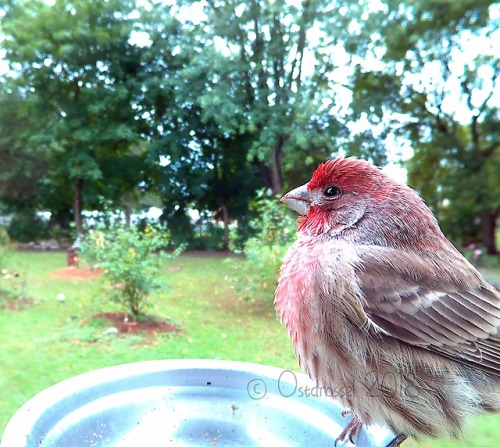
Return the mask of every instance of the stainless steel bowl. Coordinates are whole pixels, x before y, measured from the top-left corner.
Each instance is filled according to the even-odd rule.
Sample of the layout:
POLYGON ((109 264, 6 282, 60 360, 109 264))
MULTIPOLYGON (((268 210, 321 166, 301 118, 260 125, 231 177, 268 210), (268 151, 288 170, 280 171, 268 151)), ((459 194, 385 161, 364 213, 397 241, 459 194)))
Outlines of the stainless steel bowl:
MULTIPOLYGON (((41 392, 22 406, 11 419, 3 434, 0 447, 105 447, 222 446, 292 446, 333 447, 335 440, 350 419, 341 416, 341 408, 330 398, 321 397, 326 391, 319 389, 304 375, 272 367, 240 362, 205 360, 166 360, 134 363, 97 370, 68 379, 41 392)), ((385 446, 393 435, 383 428, 372 427, 360 431, 356 438, 357 447, 385 446)))

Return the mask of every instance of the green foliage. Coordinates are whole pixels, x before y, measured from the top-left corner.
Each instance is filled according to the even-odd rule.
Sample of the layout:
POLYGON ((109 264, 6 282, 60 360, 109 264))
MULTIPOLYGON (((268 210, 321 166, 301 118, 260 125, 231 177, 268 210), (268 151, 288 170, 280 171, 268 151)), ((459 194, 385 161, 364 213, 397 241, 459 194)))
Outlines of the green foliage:
POLYGON ((40 182, 46 173, 46 152, 40 142, 36 143, 33 137, 39 130, 38 123, 32 121, 26 111, 27 106, 26 100, 18 90, 9 91, 9 84, 0 79, 0 202, 6 206, 8 211, 23 211, 27 208, 33 208, 38 200, 40 182))
POLYGON ((7 230, 8 237, 15 241, 24 243, 33 242, 49 237, 50 233, 47 223, 39 217, 31 210, 26 210, 15 214, 10 221, 7 230))
POLYGON ((182 244, 186 244, 187 249, 194 249, 193 245, 194 235, 194 227, 188 214, 179 208, 169 215, 165 211, 160 218, 161 222, 165 224, 169 230, 172 242, 174 246, 178 246, 182 244))
POLYGON ((250 225, 257 234, 245 243, 243 251, 245 258, 235 269, 235 276, 231 280, 237 291, 247 299, 262 299, 266 301, 272 300, 280 266, 286 251, 295 239, 295 220, 284 206, 275 197, 266 197, 263 191, 260 191, 255 204, 255 211, 258 217, 251 221, 250 225))
POLYGON ((182 247, 167 256, 165 251, 171 239, 165 230, 158 230, 148 225, 142 233, 135 227, 92 230, 82 242, 81 247, 82 258, 91 264, 97 266, 104 271, 104 277, 110 288, 109 293, 112 299, 117 301, 128 310, 133 318, 138 318, 147 304, 149 295, 164 285, 155 279, 163 259, 176 257, 182 251, 182 247))
POLYGON ((386 164, 386 143, 395 147, 411 145, 415 154, 408 166, 411 181, 437 213, 448 233, 458 240, 481 234, 490 252, 496 252, 492 235, 500 209, 498 84, 500 64, 494 44, 500 39, 498 4, 490 0, 439 1, 435 0, 359 2, 350 0, 272 1, 224 0, 206 3, 194 21, 184 18, 197 1, 164 2, 121 0, 20 0, 4 6, 1 46, 11 70, 0 83, 0 167, 0 201, 16 212, 27 207, 52 211, 53 221, 67 228, 72 207, 96 210, 124 208, 129 212, 142 208, 145 191, 160 197, 174 240, 212 247, 219 246, 219 228, 202 238, 185 224, 187 209, 208 211, 225 224, 222 246, 227 248, 229 223, 249 221, 249 204, 262 184, 278 195, 285 187, 306 182, 318 162, 340 151, 386 164))
POLYGON ((210 220, 201 220, 197 225, 200 230, 195 232, 191 247, 196 250, 202 250, 215 251, 224 249, 224 229, 210 220))
POLYGON ((449 2, 431 0, 411 1, 382 0, 379 12, 374 9, 367 13, 366 19, 375 30, 375 34, 362 36, 369 53, 380 56, 375 64, 358 64, 353 74, 353 100, 351 105, 353 121, 366 119, 370 124, 369 129, 379 128, 380 135, 392 136, 394 145, 411 146, 413 154, 407 163, 410 184, 417 188, 438 217, 446 234, 461 244, 480 239, 491 255, 497 252, 494 235, 497 218, 500 214, 500 188, 498 180, 500 171, 500 115, 497 101, 492 99, 497 95, 500 78, 500 60, 495 49, 496 41, 500 38, 499 5, 490 0, 449 2))
POLYGON ((209 3, 205 9, 206 19, 192 30, 196 40, 189 43, 195 50, 190 64, 184 71, 187 78, 196 81, 202 121, 212 123, 224 134, 242 139, 249 163, 258 168, 261 182, 275 194, 281 194, 288 173, 301 178, 305 182, 303 165, 311 166, 331 155, 335 150, 335 143, 349 139, 350 135, 336 107, 331 106, 344 101, 337 98, 338 86, 333 75, 338 63, 328 56, 334 44, 341 47, 344 39, 351 37, 347 31, 348 19, 336 12, 345 3, 318 0, 299 3, 283 0, 271 2, 260 0, 251 3, 228 0, 215 4, 209 3), (211 43, 217 40, 224 44, 224 51, 220 51, 211 43), (314 63, 306 64, 312 56, 316 57, 314 63))
POLYGON ((162 216, 161 220, 165 223, 171 235, 171 239, 174 246, 185 245, 186 250, 195 250, 210 251, 225 250, 224 229, 218 222, 214 222, 211 213, 202 212, 196 222, 185 212, 179 209, 170 216, 162 216))
POLYGON ((135 7, 134 2, 121 0, 59 0, 50 4, 40 0, 12 2, 2 20, 2 46, 14 74, 6 79, 1 103, 12 104, 12 117, 7 117, 5 128, 12 120, 15 125, 4 133, 0 123, 0 160, 5 159, 13 168, 8 175, 0 175, 0 199, 19 207, 29 199, 32 207, 52 211, 55 217, 74 207, 77 233, 81 231, 81 208, 100 209, 106 201, 119 204, 121 198, 134 190, 144 177, 145 157, 144 150, 137 150, 141 137, 139 130, 140 122, 132 105, 133 97, 136 92, 135 75, 140 64, 136 47, 129 42, 134 24, 127 18, 135 7), (15 192, 10 196, 6 193, 7 187, 15 192))

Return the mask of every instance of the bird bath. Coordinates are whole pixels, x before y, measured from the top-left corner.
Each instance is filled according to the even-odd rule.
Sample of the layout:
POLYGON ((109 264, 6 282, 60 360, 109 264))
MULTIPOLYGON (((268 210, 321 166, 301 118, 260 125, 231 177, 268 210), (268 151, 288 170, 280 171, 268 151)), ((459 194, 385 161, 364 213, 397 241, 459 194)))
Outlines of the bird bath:
MULTIPOLYGON (((3 434, 0 447, 108 447, 219 446, 296 446, 333 447, 336 438, 350 419, 341 416, 341 409, 333 400, 317 395, 322 394, 305 375, 272 367, 240 362, 205 360, 163 360, 133 363, 97 370, 71 378, 44 390, 27 402, 14 414, 3 434)), ((379 427, 361 428, 357 436, 357 447, 384 447, 393 437, 389 431, 379 427)))

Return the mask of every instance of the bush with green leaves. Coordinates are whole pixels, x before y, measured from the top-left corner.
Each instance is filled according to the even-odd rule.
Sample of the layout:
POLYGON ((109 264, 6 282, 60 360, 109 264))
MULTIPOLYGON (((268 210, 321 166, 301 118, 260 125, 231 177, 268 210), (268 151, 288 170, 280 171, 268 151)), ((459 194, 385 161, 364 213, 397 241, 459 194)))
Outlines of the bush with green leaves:
POLYGON ((14 241, 24 243, 35 242, 50 237, 50 231, 47 222, 42 219, 32 211, 27 211, 19 212, 14 215, 10 221, 6 231, 7 231, 8 237, 14 241))
MULTIPOLYGON (((261 190, 254 205, 257 217, 251 221, 250 225, 257 234, 249 239, 244 246, 243 252, 245 256, 245 260, 235 266, 236 273, 232 280, 236 289, 246 299, 257 299, 272 300, 274 296, 274 291, 280 266, 286 251, 296 238, 296 226, 295 219, 287 208, 274 197, 269 197, 261 190)), ((233 250, 238 254, 238 250, 233 250)))
POLYGON ((182 246, 170 254, 165 251, 171 241, 167 230, 160 230, 147 225, 142 232, 136 227, 127 228, 113 227, 109 229, 102 228, 90 231, 80 244, 82 258, 89 263, 102 269, 104 280, 112 286, 107 291, 111 299, 120 303, 130 314, 131 319, 139 319, 147 305, 150 294, 164 286, 156 278, 158 272, 164 259, 178 256, 183 250, 182 246))

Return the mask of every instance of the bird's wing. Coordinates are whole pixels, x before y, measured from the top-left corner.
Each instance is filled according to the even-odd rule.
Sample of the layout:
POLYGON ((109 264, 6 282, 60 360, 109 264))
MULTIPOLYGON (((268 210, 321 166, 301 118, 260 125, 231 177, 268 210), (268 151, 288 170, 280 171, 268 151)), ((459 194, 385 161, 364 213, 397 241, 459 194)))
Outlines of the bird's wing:
POLYGON ((453 259, 435 254, 427 259, 404 251, 387 248, 366 246, 358 250, 360 261, 356 268, 360 288, 364 296, 364 309, 371 323, 387 334, 410 344, 421 347, 500 376, 500 292, 486 282, 474 268, 457 252, 452 254, 453 259))

